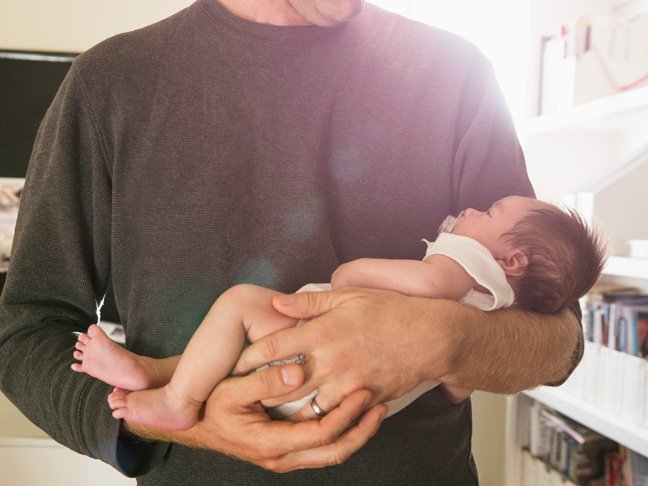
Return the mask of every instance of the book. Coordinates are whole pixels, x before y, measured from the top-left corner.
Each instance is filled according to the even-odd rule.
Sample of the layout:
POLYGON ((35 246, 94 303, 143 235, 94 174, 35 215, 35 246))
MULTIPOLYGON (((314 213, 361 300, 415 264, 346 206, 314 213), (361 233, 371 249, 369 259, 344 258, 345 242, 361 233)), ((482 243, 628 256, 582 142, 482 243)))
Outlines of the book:
POLYGON ((606 469, 606 458, 608 453, 618 451, 618 444, 610 439, 562 415, 536 403, 530 410, 531 415, 530 448, 531 453, 577 485, 588 485, 604 478, 606 469))
POLYGON ((648 300, 644 299, 638 300, 629 300, 617 306, 616 326, 620 330, 618 344, 613 348, 637 357, 648 358, 648 300))
POLYGON ((622 461, 621 468, 621 475, 623 479, 622 485, 627 486, 648 486, 648 458, 625 447, 620 447, 619 454, 622 461))

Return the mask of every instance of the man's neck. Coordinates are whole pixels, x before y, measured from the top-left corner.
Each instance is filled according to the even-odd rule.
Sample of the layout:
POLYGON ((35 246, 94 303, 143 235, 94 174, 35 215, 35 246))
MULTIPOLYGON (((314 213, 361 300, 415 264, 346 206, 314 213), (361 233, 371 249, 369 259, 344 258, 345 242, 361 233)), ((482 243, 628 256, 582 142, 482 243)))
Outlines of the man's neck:
POLYGON ((291 26, 310 25, 311 23, 297 13, 287 0, 213 0, 218 2, 227 10, 234 15, 253 22, 264 24, 280 26, 291 26))

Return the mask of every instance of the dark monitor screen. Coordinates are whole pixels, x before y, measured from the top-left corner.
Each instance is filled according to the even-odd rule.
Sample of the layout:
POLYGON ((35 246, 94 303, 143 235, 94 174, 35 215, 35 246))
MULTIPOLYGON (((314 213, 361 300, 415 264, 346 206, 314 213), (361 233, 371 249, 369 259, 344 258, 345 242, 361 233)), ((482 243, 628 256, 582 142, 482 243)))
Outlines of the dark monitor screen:
POLYGON ((75 58, 75 54, 67 53, 48 53, 0 50, 0 177, 24 177, 26 172, 35 137, 39 126, 59 87, 75 58))

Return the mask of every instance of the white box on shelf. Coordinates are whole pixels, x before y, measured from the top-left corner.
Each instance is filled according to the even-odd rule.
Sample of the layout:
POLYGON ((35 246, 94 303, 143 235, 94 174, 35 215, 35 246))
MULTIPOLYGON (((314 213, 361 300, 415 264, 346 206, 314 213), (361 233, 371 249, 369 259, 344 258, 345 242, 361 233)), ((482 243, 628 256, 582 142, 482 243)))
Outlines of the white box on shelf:
POLYGON ((630 249, 629 256, 635 258, 648 258, 648 240, 640 239, 633 239, 627 241, 630 249))
POLYGON ((580 364, 576 368, 567 380, 561 387, 564 390, 578 397, 584 397, 588 371, 587 360, 584 356, 580 364))
POLYGON ((642 419, 641 423, 642 423, 644 427, 648 428, 648 397, 646 396, 648 393, 648 363, 646 363, 643 370, 641 378, 644 390, 643 397, 641 415, 642 413, 642 419))
POLYGON ((647 393, 645 376, 646 372, 646 360, 634 356, 625 355, 620 377, 622 384, 622 389, 620 395, 623 398, 622 405, 619 410, 622 417, 632 421, 638 423, 648 426, 648 423, 643 421, 643 411, 646 391, 647 393))
POLYGON ((588 342, 586 344, 584 357, 586 369, 587 369, 586 381, 582 398, 591 403, 596 403, 599 398, 599 388, 601 380, 600 378, 601 374, 599 371, 600 357, 600 346, 596 344, 588 342))
MULTIPOLYGON (((542 87, 542 114, 564 111, 578 105, 610 96, 618 93, 603 65, 599 55, 591 49, 578 57, 573 55, 556 60, 556 53, 549 52, 545 60, 545 65, 552 64, 543 75, 542 87)), ((553 47, 548 43, 548 48, 552 51, 559 49, 559 45, 553 47)))
POLYGON ((616 374, 615 376, 617 359, 616 361, 615 351, 603 346, 599 348, 598 381, 594 403, 598 403, 604 410, 613 411, 616 404, 615 401, 618 395, 615 391, 615 384, 619 381, 616 374))

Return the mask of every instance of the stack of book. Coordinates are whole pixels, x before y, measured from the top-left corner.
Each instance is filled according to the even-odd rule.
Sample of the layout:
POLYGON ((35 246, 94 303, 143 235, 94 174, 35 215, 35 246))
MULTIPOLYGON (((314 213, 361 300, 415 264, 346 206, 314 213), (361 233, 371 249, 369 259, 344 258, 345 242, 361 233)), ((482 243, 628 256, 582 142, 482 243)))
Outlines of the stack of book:
POLYGON ((529 448, 530 454, 577 485, 585 485, 597 479, 605 477, 605 457, 608 452, 618 452, 618 445, 613 441, 536 403, 530 410, 530 425, 529 448))
POLYGON ((609 285, 599 285, 590 292, 584 302, 585 310, 584 314, 585 334, 588 341, 635 356, 643 358, 648 357, 648 295, 642 294, 635 288, 609 285))
POLYGON ((574 421, 567 418, 535 402, 529 410, 529 444, 524 454, 521 483, 525 486, 544 486, 548 484, 559 484, 621 486, 633 486, 648 485, 648 459, 630 450, 574 421))
POLYGON ((639 426, 648 427, 648 296, 640 293, 636 288, 604 285, 595 287, 582 302, 584 332, 586 340, 583 360, 563 386, 564 390, 574 396, 580 398, 639 426))

